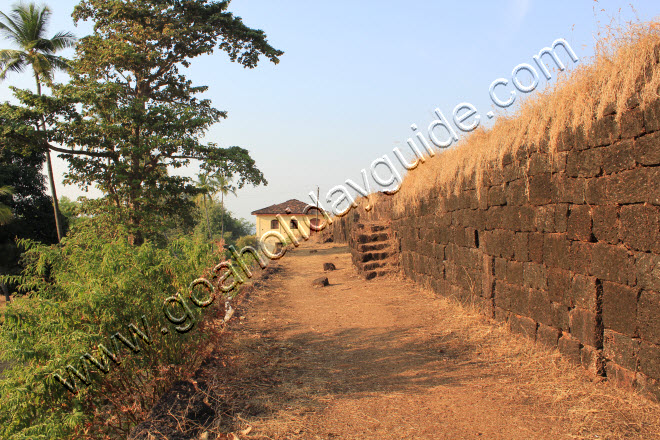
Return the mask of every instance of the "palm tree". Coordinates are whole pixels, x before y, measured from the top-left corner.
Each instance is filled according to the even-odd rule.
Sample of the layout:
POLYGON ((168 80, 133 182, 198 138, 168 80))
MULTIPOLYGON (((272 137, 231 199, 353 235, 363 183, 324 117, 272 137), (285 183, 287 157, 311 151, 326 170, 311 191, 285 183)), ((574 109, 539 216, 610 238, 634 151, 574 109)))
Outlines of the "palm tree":
MULTIPOLYGON (((9 15, 0 12, 0 34, 17 46, 18 50, 10 49, 0 50, 0 80, 4 80, 9 72, 20 73, 31 67, 36 83, 38 96, 42 94, 42 84, 48 85, 52 84, 53 73, 57 70, 66 70, 68 66, 67 60, 54 54, 60 50, 71 47, 75 44, 76 38, 70 32, 59 32, 49 39, 45 35, 48 22, 51 15, 50 9, 46 6, 39 7, 32 3, 27 5, 20 4, 15 6, 9 15)), ((53 174, 50 149, 46 149, 46 154, 48 174, 51 188, 58 241, 63 237, 59 218, 59 209, 53 174)), ((40 125, 36 129, 46 131, 45 121, 42 116, 40 125)))
POLYGON ((212 179, 217 192, 221 194, 221 207, 222 211, 221 230, 221 235, 224 240, 224 217, 225 213, 224 202, 224 196, 230 193, 236 196, 236 188, 232 184, 231 179, 220 173, 219 173, 212 179))
MULTIPOLYGON (((4 204, 0 203, 0 225, 4 225, 10 222, 12 218, 12 214, 10 208, 4 204)), ((8 195, 13 194, 13 188, 9 186, 0 187, 0 195, 8 195)))
POLYGON ((214 179, 210 179, 208 174, 200 173, 198 176, 198 180, 199 181, 195 182, 196 186, 200 191, 198 196, 198 200, 202 200, 205 212, 207 227, 208 238, 211 239, 212 238, 211 234, 210 225, 207 202, 207 197, 212 203, 213 197, 218 191, 213 180, 214 179))

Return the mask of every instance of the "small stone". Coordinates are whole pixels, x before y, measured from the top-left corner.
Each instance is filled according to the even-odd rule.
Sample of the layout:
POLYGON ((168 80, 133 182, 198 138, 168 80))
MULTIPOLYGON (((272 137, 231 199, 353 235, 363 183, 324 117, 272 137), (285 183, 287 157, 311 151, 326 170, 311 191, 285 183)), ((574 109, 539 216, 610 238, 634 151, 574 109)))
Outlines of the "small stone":
POLYGON ((312 286, 317 287, 324 287, 329 285, 329 281, 327 277, 321 277, 316 279, 312 282, 312 286))
POLYGON ((324 263, 323 266, 323 270, 325 271, 329 271, 336 270, 336 268, 334 264, 332 263, 324 263))

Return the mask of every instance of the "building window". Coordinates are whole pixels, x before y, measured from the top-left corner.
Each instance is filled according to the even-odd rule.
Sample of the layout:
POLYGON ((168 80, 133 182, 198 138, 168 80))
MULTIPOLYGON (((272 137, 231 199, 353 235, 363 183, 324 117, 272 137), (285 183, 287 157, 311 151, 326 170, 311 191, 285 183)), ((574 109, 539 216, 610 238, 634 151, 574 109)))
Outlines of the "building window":
POLYGON ((279 223, 277 219, 273 219, 275 220, 271 220, 271 229, 279 229, 279 223))
POLYGON ((298 229, 298 221, 294 219, 293 218, 290 222, 290 228, 293 229, 298 229))

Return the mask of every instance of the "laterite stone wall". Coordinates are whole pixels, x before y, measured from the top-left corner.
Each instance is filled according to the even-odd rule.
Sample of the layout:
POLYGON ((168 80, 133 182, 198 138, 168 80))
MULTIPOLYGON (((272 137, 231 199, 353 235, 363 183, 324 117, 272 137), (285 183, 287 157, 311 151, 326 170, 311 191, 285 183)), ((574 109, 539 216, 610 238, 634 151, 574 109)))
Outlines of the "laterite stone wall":
POLYGON ((568 130, 562 134, 557 153, 550 155, 544 145, 524 147, 487 171, 478 189, 474 177, 463 183, 460 192, 446 194, 432 187, 418 205, 409 203, 403 213, 395 212, 390 196, 380 195, 369 213, 361 207, 336 220, 327 232, 337 241, 345 240, 353 224, 366 218, 388 219, 399 243, 400 266, 407 277, 430 287, 439 294, 475 304, 487 315, 510 324, 513 330, 559 350, 566 358, 596 374, 605 376, 620 385, 639 388, 660 398, 660 102, 643 109, 631 107, 619 120, 611 113, 597 121, 590 132, 568 130))

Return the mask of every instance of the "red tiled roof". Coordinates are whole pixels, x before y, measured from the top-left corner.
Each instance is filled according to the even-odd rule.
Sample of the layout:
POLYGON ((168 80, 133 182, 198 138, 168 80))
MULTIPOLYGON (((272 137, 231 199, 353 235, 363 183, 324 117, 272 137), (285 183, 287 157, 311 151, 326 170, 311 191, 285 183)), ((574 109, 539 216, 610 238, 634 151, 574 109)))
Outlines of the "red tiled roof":
MULTIPOLYGON (((292 199, 285 202, 278 204, 273 205, 254 211, 250 214, 254 215, 271 214, 269 215, 282 214, 312 214, 316 212, 316 208, 309 208, 306 213, 304 210, 309 205, 301 201, 294 199, 292 199)), ((322 211, 321 207, 319 211, 322 211)))

